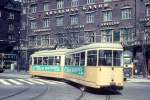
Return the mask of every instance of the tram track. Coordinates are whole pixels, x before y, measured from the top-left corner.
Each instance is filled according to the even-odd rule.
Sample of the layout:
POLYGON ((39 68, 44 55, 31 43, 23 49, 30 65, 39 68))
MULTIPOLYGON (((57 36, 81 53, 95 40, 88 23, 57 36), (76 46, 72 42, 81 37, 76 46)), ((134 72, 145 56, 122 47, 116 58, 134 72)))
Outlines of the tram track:
POLYGON ((9 98, 13 97, 17 95, 19 95, 29 90, 31 88, 29 87, 26 88, 20 91, 14 93, 1 98, 0 99, 1 100, 5 100, 9 98))
MULTIPOLYGON (((23 95, 26 94, 30 93, 32 91, 36 91, 35 87, 31 86, 28 86, 28 87, 24 89, 14 93, 1 98, 0 99, 1 100, 14 100, 17 98, 24 97, 23 95), (14 98, 15 98, 15 99, 14 99, 14 98)), ((33 96, 29 98, 23 98, 19 100, 34 100, 38 99, 46 94, 49 88, 48 89, 48 85, 45 85, 43 89, 41 90, 40 88, 40 92, 38 92, 33 96)))
POLYGON ((81 87, 80 90, 81 94, 79 96, 76 100, 81 100, 85 95, 86 94, 85 87, 81 87))

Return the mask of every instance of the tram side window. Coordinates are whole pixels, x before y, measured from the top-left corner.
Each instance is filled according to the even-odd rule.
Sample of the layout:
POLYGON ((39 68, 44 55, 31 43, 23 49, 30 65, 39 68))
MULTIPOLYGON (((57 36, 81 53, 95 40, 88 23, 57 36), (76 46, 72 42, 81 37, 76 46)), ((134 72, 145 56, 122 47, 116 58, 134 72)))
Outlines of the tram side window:
POLYGON ((76 55, 75 53, 75 65, 77 65, 78 67, 79 63, 80 57, 78 52, 76 55))
POLYGON ((38 64, 37 59, 37 57, 34 57, 34 65, 37 65, 38 64))
POLYGON ((112 50, 99 50, 99 58, 98 63, 99 67, 100 65, 107 66, 112 66, 112 50))
POLYGON ((71 65, 71 56, 67 55, 65 58, 65 65, 71 65))
POLYGON ((75 65, 76 63, 75 54, 72 54, 71 57, 71 65, 75 65))
POLYGON ((114 67, 115 66, 121 66, 121 58, 122 52, 120 51, 113 51, 113 57, 114 55, 113 60, 114 67))
POLYGON ((80 55, 80 66, 84 66, 85 64, 85 52, 81 52, 80 55))
POLYGON ((38 65, 42 65, 42 57, 38 57, 38 65))
POLYGON ((54 62, 55 60, 54 65, 60 65, 60 56, 55 56, 55 58, 54 62))
POLYGON ((88 51, 87 54, 87 66, 96 66, 97 64, 97 51, 95 50, 90 50, 92 51, 88 51))
POLYGON ((49 63, 49 65, 53 65, 54 59, 54 57, 49 57, 48 65, 49 63))
POLYGON ((43 65, 47 65, 48 63, 48 57, 43 57, 43 65))

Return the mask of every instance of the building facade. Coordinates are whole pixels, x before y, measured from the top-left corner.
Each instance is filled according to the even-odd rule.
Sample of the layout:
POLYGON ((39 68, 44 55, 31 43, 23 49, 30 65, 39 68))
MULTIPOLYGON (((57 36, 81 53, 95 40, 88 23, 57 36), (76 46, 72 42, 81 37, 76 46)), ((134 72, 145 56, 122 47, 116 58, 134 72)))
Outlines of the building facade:
POLYGON ((1 64, 5 64, 7 65, 9 61, 9 63, 10 65, 11 61, 10 59, 8 61, 8 57, 9 58, 13 58, 12 59, 14 62, 14 58, 15 56, 15 60, 16 60, 16 56, 13 55, 15 54, 13 53, 17 54, 17 52, 14 48, 17 46, 18 46, 19 35, 20 29, 20 19, 21 7, 21 3, 13 0, 0 0, 0 64, 3 65, 1 64), (9 56, 7 55, 5 54, 9 54, 9 56), (1 60, 4 59, 3 61, 1 60), (12 53, 12 57, 11 55, 12 53))
POLYGON ((146 33, 148 38, 149 34, 150 36, 150 31, 148 27, 150 22, 149 23, 150 17, 150 0, 22 0, 23 5, 22 10, 22 30, 23 38, 27 39, 22 40, 22 45, 21 49, 25 47, 24 51, 26 55, 26 57, 35 51, 45 49, 66 48, 74 48, 91 43, 98 42, 121 42, 125 48, 134 52, 134 56, 135 58, 143 52, 143 48, 145 50, 145 43, 147 47, 149 43, 149 38, 144 39, 146 33), (137 50, 138 46, 141 48, 137 50))

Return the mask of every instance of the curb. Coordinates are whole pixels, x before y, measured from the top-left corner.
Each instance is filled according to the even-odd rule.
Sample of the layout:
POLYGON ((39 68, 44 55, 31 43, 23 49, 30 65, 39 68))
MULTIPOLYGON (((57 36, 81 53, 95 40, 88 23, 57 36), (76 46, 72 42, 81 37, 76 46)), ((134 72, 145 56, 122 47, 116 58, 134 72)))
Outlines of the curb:
POLYGON ((131 82, 140 83, 150 83, 150 79, 127 79, 126 83, 127 82, 131 82))

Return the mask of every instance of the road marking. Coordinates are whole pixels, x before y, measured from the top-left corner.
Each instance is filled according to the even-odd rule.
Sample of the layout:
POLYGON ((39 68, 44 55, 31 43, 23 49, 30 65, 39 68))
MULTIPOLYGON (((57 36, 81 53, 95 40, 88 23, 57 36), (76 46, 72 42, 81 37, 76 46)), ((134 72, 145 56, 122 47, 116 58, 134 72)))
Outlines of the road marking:
POLYGON ((64 84, 66 83, 52 80, 38 79, 31 79, 33 78, 26 79, 22 79, 18 78, 20 79, 0 79, 0 84, 3 85, 1 84, 6 85, 15 85, 13 84, 18 85, 22 85, 26 84, 33 85, 38 84, 42 85, 49 84, 55 85, 56 84, 64 84))
POLYGON ((28 81, 38 84, 44 85, 46 83, 44 83, 37 81, 36 81, 32 79, 28 79, 28 81))
POLYGON ((58 84, 52 81, 45 80, 41 79, 37 79, 35 80, 39 81, 49 84, 58 84))
POLYGON ((16 79, 19 81, 30 84, 31 85, 35 84, 34 83, 21 79, 16 79))
POLYGON ((3 79, 0 79, 0 83, 1 83, 5 85, 12 85, 10 83, 3 79))
POLYGON ((13 79, 7 79, 8 81, 13 83, 17 85, 23 85, 23 84, 13 79))

